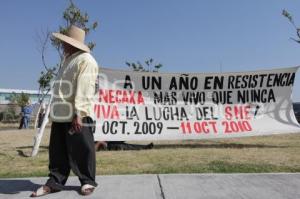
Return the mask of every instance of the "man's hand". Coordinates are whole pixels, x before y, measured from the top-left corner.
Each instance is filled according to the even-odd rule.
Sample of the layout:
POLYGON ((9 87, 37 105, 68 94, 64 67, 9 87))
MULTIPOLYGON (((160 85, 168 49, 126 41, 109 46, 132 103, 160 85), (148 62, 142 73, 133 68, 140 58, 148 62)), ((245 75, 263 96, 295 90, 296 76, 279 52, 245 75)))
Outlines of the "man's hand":
POLYGON ((81 132, 82 127, 82 123, 81 118, 75 115, 72 121, 71 127, 71 131, 75 133, 81 132))

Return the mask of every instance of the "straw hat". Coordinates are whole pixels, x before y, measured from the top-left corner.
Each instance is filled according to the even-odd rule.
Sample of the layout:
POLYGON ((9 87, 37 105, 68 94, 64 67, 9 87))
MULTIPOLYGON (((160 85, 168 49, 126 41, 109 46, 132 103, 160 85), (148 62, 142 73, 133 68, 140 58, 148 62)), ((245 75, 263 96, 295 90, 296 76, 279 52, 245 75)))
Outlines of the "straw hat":
POLYGON ((52 33, 53 36, 58 39, 73 46, 74 47, 86 52, 90 52, 90 50, 88 46, 84 44, 85 36, 85 31, 82 29, 73 25, 71 25, 66 34, 66 35, 59 33, 52 33))

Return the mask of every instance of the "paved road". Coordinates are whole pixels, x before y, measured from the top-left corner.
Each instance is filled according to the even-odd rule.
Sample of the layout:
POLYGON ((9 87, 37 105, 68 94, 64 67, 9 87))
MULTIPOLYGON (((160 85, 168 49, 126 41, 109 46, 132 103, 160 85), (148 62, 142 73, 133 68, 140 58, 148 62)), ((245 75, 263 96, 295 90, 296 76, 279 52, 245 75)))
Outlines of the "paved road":
MULTIPOLYGON (((223 198, 236 199, 296 199, 300 198, 300 173, 295 174, 170 174, 166 175, 162 174, 156 175, 126 175, 104 176, 97 176, 97 181, 99 184, 93 195, 85 197, 79 195, 79 182, 76 177, 71 177, 68 181, 65 191, 60 192, 48 195, 42 198, 48 198, 52 199, 56 198, 69 199, 83 198, 112 199, 203 199, 225 199, 223 198)), ((17 179, 0 179, 0 199, 14 199, 29 198, 30 192, 45 182, 46 178, 21 178, 17 179)))

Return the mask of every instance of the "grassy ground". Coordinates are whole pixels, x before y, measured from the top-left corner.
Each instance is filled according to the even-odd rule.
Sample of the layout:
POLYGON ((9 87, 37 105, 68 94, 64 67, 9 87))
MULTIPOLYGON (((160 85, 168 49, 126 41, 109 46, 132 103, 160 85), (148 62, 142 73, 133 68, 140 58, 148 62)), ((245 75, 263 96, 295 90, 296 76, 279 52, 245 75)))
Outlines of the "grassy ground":
MULTIPOLYGON (((154 142, 155 146, 153 150, 131 151, 105 151, 97 152, 97 175, 124 174, 183 173, 209 173, 214 172, 219 173, 246 172, 300 172, 300 134, 290 134, 284 135, 253 137, 237 139, 224 139, 205 141, 184 141, 154 142)), ((35 131, 31 130, 10 130, 0 131, 0 177, 17 177, 40 176, 47 176, 48 170, 48 153, 49 129, 47 129, 42 142, 39 154, 35 158, 25 156, 30 154, 35 131)))

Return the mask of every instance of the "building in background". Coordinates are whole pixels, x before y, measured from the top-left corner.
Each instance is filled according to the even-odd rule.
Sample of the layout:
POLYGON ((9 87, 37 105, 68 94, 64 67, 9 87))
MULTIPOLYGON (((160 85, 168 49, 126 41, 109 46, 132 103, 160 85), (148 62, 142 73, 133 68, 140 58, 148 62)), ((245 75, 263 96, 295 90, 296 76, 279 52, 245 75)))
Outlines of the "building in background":
MULTIPOLYGON (((0 121, 2 120, 14 118, 11 120, 15 120, 15 116, 17 116, 20 112, 20 107, 17 107, 19 106, 10 102, 12 101, 10 101, 13 94, 22 94, 20 93, 28 94, 32 105, 34 105, 34 111, 33 115, 35 115, 37 111, 39 105, 39 101, 40 95, 39 91, 35 90, 31 90, 11 89, 1 89, 0 87, 0 121)), ((44 102, 45 102, 46 105, 49 102, 50 98, 50 94, 48 94, 45 98, 44 102)))
MULTIPOLYGON (((35 90, 30 90, 12 89, 1 89, 0 87, 0 105, 6 105, 11 103, 10 101, 11 95, 15 93, 15 94, 19 94, 23 93, 28 94, 32 104, 38 103, 39 98, 40 96, 39 91, 35 90)), ((45 98, 45 102, 49 101, 50 97, 50 94, 48 94, 45 98)))

